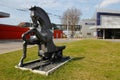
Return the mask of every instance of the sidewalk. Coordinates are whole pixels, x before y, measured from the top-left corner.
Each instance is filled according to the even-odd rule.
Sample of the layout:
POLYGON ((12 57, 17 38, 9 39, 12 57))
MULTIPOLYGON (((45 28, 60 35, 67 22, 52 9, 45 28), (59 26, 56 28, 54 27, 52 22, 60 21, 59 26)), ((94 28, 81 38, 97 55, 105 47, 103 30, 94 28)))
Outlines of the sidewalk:
MULTIPOLYGON (((19 50, 23 48, 22 44, 22 40, 0 40, 0 54, 2 54, 13 51, 19 50)), ((55 44, 57 41, 57 43, 62 42, 60 43, 65 42, 70 42, 78 40, 79 39, 54 39, 55 44)), ((27 47, 31 47, 35 45, 30 45, 27 47)))
MULTIPOLYGON (((0 40, 0 54, 8 53, 9 52, 18 50, 22 49, 22 41, 20 40, 0 40)), ((29 47, 31 47, 30 45, 29 47)))
POLYGON ((2 40, 3 43, 0 42, 0 54, 1 54, 13 51, 17 50, 22 49, 22 42, 3 42, 2 40))

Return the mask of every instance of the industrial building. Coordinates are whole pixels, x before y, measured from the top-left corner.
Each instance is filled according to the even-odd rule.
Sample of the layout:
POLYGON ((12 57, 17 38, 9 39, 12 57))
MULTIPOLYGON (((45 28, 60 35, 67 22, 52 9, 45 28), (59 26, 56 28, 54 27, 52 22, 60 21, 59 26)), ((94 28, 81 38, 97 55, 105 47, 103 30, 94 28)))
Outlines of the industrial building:
MULTIPOLYGON (((21 35, 28 30, 30 29, 28 28, 23 28, 19 26, 15 26, 6 24, 0 24, 0 40, 4 40, 17 39, 21 39, 21 35)), ((0 13, 0 18, 5 18, 10 17, 10 14, 9 13, 1 12, 0 13)))
POLYGON ((1 12, 0 13, 0 18, 10 17, 9 16, 11 15, 9 13, 1 12))
POLYGON ((81 20, 80 24, 82 25, 81 32, 81 37, 84 38, 96 38, 97 36, 96 29, 89 29, 92 27, 96 25, 96 20, 94 19, 84 19, 82 20, 81 20))
POLYGON ((85 19, 81 21, 82 27, 81 31, 82 33, 82 37, 85 38, 91 38, 106 39, 120 39, 120 11, 106 10, 98 10, 94 13, 96 14, 90 19, 85 19))
POLYGON ((56 24, 56 29, 62 30, 63 32, 61 36, 64 36, 64 38, 72 38, 70 37, 75 38, 80 38, 81 36, 81 27, 83 26, 79 25, 72 25, 60 24, 56 24), (73 26, 74 28, 72 32, 72 30, 73 26), (73 33, 74 36, 72 36, 73 33))
POLYGON ((96 29, 97 33, 97 37, 103 39, 120 39, 120 11, 106 10, 98 10, 96 13, 96 26, 91 27, 91 29, 96 29))
MULTIPOLYGON (((98 10, 94 13, 96 14, 90 19, 84 19, 80 21, 80 25, 75 25, 74 38, 91 38, 106 39, 120 39, 120 11, 106 10, 98 10)), ((56 25, 59 29, 60 30, 56 29, 55 30, 57 31, 54 31, 54 38, 63 38, 63 35, 67 35, 65 36, 70 37, 71 33, 71 28, 70 26, 72 25, 64 25, 58 24, 56 25)), ((10 15, 10 14, 2 12, 0 12, 0 18, 9 17, 10 15)), ((9 31, 6 31, 7 29, 7 27, 4 27, 7 25, 0 24, 0 29, 6 28, 4 29, 7 33, 9 31)), ((21 33, 20 34, 20 35, 27 30, 29 29, 27 27, 26 29, 24 28, 26 30, 21 33)), ((0 36, 1 40, 3 36, 4 36, 6 35, 1 34, 1 38, 0 36)), ((15 28, 19 28, 21 27, 18 27, 12 26, 13 29, 13 27, 15 28)), ((9 38, 6 36, 7 38, 5 38, 5 39, 9 38)), ((23 31, 23 28, 21 28, 22 29, 23 31)), ((20 36, 19 39, 21 38, 20 36)))

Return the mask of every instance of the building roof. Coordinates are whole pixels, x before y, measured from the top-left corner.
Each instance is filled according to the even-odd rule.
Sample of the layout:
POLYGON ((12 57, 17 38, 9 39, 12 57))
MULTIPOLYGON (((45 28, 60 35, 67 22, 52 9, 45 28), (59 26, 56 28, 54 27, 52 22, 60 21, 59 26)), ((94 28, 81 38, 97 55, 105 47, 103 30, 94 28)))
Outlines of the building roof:
POLYGON ((99 9, 95 12, 101 12, 112 13, 116 13, 120 14, 120 10, 111 10, 103 9, 99 9))
POLYGON ((10 15, 10 14, 3 12, 0 11, 0 18, 3 18, 11 16, 10 15))
POLYGON ((92 29, 120 29, 120 25, 108 25, 110 26, 107 25, 105 26, 93 26, 89 28, 92 29))
POLYGON ((109 13, 120 14, 120 10, 113 10, 101 9, 97 9, 92 18, 92 19, 96 19, 96 17, 97 13, 101 13, 99 12, 104 13, 102 12, 106 13, 109 13))
POLYGON ((18 26, 23 27, 31 27, 32 25, 32 23, 28 22, 22 22, 18 24, 18 26))

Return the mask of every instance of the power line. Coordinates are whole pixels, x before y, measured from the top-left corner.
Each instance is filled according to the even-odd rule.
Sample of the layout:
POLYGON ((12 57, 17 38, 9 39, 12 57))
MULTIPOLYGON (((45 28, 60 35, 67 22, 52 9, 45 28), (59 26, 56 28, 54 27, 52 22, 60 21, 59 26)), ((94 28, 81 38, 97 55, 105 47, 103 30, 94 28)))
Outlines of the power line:
MULTIPOLYGON (((3 4, 0 3, 1 6, 11 9, 14 9, 19 11, 28 12, 30 10, 27 8, 16 8, 3 4)), ((55 14, 48 12, 47 13, 48 15, 52 15, 53 16, 58 18, 56 19, 62 19, 62 16, 58 15, 59 14, 55 14)), ((43 3, 40 4, 42 5, 47 4, 47 2, 43 2, 43 3)), ((56 1, 51 2, 54 3, 56 3, 56 1)))

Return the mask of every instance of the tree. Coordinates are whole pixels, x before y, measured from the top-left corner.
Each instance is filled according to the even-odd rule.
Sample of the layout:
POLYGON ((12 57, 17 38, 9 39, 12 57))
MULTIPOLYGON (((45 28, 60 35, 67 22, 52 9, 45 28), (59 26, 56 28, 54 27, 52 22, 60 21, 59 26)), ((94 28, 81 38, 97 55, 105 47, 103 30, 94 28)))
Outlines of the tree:
POLYGON ((71 36, 72 38, 74 36, 75 26, 76 25, 78 25, 80 19, 81 11, 80 10, 75 8, 70 8, 72 9, 67 9, 63 14, 62 18, 61 19, 62 24, 67 25, 69 25, 69 29, 72 31, 71 36))

